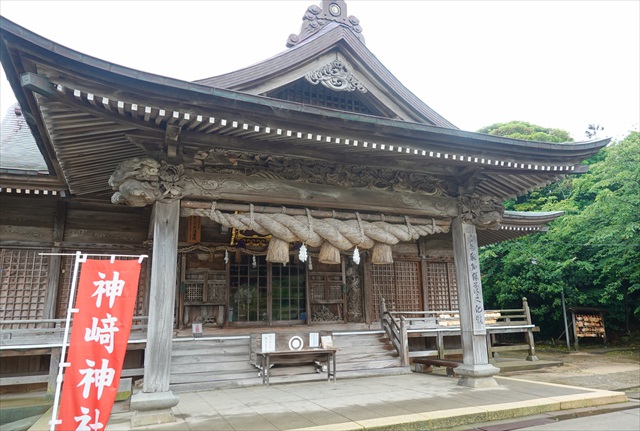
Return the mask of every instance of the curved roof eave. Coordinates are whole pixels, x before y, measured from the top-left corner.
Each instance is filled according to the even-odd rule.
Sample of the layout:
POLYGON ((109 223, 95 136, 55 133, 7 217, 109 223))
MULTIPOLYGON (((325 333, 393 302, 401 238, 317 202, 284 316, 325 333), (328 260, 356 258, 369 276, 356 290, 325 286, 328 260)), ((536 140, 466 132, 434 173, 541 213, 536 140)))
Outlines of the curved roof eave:
POLYGON ((538 224, 545 224, 557 219, 564 214, 564 211, 539 212, 505 211, 503 217, 503 222, 513 224, 522 224, 524 223, 529 224, 533 223, 538 224))
MULTIPOLYGON (((14 46, 19 47, 33 55, 37 54, 48 61, 63 65, 72 65, 76 71, 90 72, 92 76, 100 75, 102 80, 116 84, 126 84, 130 87, 150 91, 156 94, 173 94, 186 103, 195 102, 214 105, 222 103, 251 112, 259 111, 274 118, 284 117, 291 119, 298 115, 320 117, 324 121, 336 121, 353 130, 370 131, 373 127, 377 133, 381 127, 385 127, 390 136, 417 139, 416 148, 423 141, 448 143, 453 150, 465 147, 485 151, 499 151, 508 154, 512 151, 518 156, 523 151, 540 155, 554 160, 558 158, 578 162, 594 154, 610 142, 610 138, 560 144, 521 140, 418 123, 332 110, 214 87, 181 80, 125 67, 78 52, 42 37, 0 16, 1 43, 4 51, 8 42, 14 46)), ((3 55, 3 63, 7 75, 13 74, 14 82, 19 79, 10 59, 3 55)))
POLYGON ((479 229, 477 232, 479 246, 486 246, 515 239, 521 237, 550 230, 547 224, 555 220, 563 215, 565 211, 538 212, 505 211, 502 220, 498 229, 489 229, 483 230, 479 229))

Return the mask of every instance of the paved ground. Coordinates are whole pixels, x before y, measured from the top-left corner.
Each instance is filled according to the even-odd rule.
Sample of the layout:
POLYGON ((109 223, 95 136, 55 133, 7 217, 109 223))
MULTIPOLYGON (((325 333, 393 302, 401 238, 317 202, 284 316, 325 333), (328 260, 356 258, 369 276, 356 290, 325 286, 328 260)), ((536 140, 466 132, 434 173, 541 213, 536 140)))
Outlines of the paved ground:
MULTIPOLYGON (((285 430, 304 429, 309 430, 416 429, 441 429, 457 425, 513 418, 569 409, 595 406, 627 401, 623 393, 533 382, 510 378, 498 378, 499 386, 494 388, 473 389, 457 385, 457 379, 434 375, 409 374, 407 375, 338 380, 336 384, 323 382, 284 384, 268 387, 259 387, 180 394, 181 402, 173 409, 178 422, 138 429, 161 430, 285 430)), ((130 429, 131 413, 115 413, 111 419, 106 430, 112 431, 130 429)))
MULTIPOLYGON (((628 389, 632 395, 636 379, 640 377, 640 362, 636 351, 619 358, 599 353, 565 355, 568 363, 556 362, 563 365, 531 371, 504 371, 498 379, 499 387, 475 389, 458 386, 457 379, 444 376, 439 372, 428 374, 413 373, 404 375, 353 379, 338 379, 337 383, 317 382, 281 384, 277 385, 179 394, 181 401, 173 410, 177 419, 175 423, 136 428, 142 430, 284 430, 305 429, 309 431, 381 429, 388 430, 420 430, 435 429, 499 431, 530 428, 546 424, 552 427, 540 429, 596 429, 623 430, 638 418, 634 410, 619 411, 603 418, 615 421, 616 426, 587 428, 600 421, 601 417, 584 419, 591 425, 571 424, 580 411, 584 416, 634 407, 637 413, 637 402, 628 402, 624 392, 606 390, 612 386, 616 389, 628 389)), ((106 430, 113 431, 130 429, 131 412, 119 410, 112 414, 106 430)), ((47 418, 43 417, 32 430, 48 430, 47 418)), ((541 359, 561 360, 563 354, 550 356, 540 352, 541 359)))

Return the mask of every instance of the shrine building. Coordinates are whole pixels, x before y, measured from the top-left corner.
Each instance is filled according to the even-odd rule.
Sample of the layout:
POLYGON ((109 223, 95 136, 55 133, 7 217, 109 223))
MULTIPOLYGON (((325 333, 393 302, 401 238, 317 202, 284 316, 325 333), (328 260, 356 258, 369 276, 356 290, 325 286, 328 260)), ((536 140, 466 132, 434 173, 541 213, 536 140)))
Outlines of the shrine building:
MULTIPOLYGON (((32 138, 13 141, 17 149, 35 145, 42 157, 42 166, 0 166, 1 323, 3 332, 51 330, 67 313, 74 253, 145 255, 134 319, 144 333, 140 340, 131 340, 125 364, 130 376, 142 377, 146 404, 132 402, 132 408, 169 408, 177 403, 179 391, 259 384, 251 334, 331 333, 337 348, 337 377, 409 372, 413 356, 458 354, 460 383, 472 387, 495 385, 490 329, 483 303, 478 248, 543 230, 562 213, 506 212, 502 203, 589 168, 580 163, 607 145, 609 139, 561 143, 532 142, 461 130, 415 96, 368 50, 358 18, 348 14, 344 0, 325 0, 305 10, 300 31, 284 39, 286 50, 263 61, 230 73, 188 82, 131 69, 66 48, 1 17, 1 62, 20 106, 7 120, 31 132, 32 138), (432 331, 404 342, 393 326, 419 315, 432 331), (435 336, 446 318, 454 319, 445 336, 457 336, 449 347, 435 336), (193 335, 193 323, 202 324, 202 338, 193 335)), ((57 343, 12 344, 3 338, 3 376, 43 376, 32 381, 50 384, 57 343), (35 359, 23 362, 26 351, 35 359)), ((530 338, 530 358, 534 357, 530 320, 521 332, 530 338)), ((295 380, 296 372, 282 372, 283 381, 295 380)))

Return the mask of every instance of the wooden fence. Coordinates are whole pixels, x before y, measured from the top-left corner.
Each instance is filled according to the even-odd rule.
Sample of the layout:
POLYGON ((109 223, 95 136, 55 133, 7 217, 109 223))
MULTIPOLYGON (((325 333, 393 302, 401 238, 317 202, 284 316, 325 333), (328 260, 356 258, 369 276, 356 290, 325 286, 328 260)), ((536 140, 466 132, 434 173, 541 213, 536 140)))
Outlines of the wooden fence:
MULTIPOLYGON (((41 383, 48 383, 48 389, 50 393, 55 388, 61 352, 63 345, 66 319, 35 319, 31 320, 0 320, 0 357, 3 361, 2 372, 0 376, 0 386, 5 386, 41 383), (45 365, 39 357, 49 357, 45 365)), ((148 316, 134 316, 132 323, 128 350, 137 350, 145 348, 148 316)), ((125 358, 125 368, 122 372, 123 377, 143 375, 143 368, 135 365, 128 369, 125 358)))

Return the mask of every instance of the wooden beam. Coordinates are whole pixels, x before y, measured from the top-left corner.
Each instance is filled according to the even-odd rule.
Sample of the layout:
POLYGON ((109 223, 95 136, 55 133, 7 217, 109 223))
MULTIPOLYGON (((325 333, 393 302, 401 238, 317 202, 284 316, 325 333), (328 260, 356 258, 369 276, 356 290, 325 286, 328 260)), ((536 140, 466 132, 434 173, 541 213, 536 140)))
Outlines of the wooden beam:
POLYGON ((458 213, 458 200, 454 198, 430 196, 418 193, 404 193, 386 190, 374 190, 366 188, 352 188, 273 179, 255 176, 212 174, 213 173, 191 172, 174 185, 182 189, 182 198, 194 198, 212 200, 251 202, 255 204, 270 204, 277 201, 280 205, 298 207, 302 204, 311 208, 334 208, 338 210, 358 211, 429 217, 455 217, 458 213))

